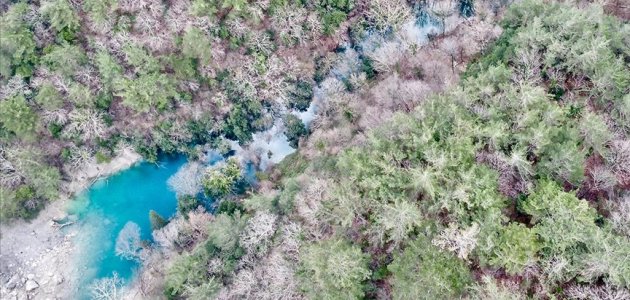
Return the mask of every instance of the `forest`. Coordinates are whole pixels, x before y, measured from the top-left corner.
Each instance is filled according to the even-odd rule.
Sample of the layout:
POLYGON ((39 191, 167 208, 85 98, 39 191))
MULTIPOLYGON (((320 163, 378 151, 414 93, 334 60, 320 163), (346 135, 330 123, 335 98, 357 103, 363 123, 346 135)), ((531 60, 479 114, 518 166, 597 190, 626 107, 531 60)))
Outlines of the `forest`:
POLYGON ((123 151, 135 151, 153 163, 165 155, 184 154, 190 162, 168 181, 177 193, 177 215, 170 217, 151 212, 152 242, 141 242, 134 223, 127 223, 116 255, 139 261, 138 277, 126 285, 115 274, 92 283, 92 299, 630 299, 630 7, 622 1, 490 0, 83 0, 0 2, 0 222, 7 223, 33 218, 52 201, 71 192, 68 186, 86 166, 109 162, 123 151), (294 151, 275 165, 271 152, 254 153, 257 134, 278 127, 294 151), (205 168, 202 163, 211 149, 226 159, 217 168, 205 168), (250 176, 247 165, 269 162, 250 176))

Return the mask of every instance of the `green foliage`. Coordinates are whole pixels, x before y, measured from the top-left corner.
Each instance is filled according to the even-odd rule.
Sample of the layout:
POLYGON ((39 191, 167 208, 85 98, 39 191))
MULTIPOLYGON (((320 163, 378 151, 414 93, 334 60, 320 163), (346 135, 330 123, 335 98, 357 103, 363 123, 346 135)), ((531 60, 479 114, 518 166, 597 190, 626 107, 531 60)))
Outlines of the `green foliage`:
POLYGON ((287 156, 278 164, 273 168, 279 171, 282 177, 287 178, 297 177, 298 175, 303 173, 309 165, 309 161, 303 156, 299 152, 295 152, 287 156))
POLYGON ((200 30, 195 28, 191 28, 183 35, 182 40, 182 52, 186 57, 191 58, 198 59, 202 64, 206 64, 210 61, 211 55, 211 44, 209 39, 204 32, 200 30))
POLYGON ((151 55, 144 49, 136 45, 128 44, 123 49, 127 63, 133 67, 135 72, 141 75, 146 74, 157 72, 161 69, 160 66, 159 60, 151 55))
POLYGON ((200 205, 201 205, 200 201, 195 196, 191 195, 186 195, 178 197, 177 204, 177 211, 186 218, 189 211, 193 211, 194 210, 200 205))
POLYGON ((86 86, 79 83, 73 83, 70 87, 68 91, 68 98, 74 103, 76 107, 84 108, 88 107, 92 107, 94 104, 94 97, 91 92, 90 88, 86 86))
POLYGON ((111 90, 114 86, 115 81, 122 75, 123 69, 118 63, 110 54, 103 50, 97 52, 95 59, 95 63, 97 67, 103 83, 107 90, 111 90))
POLYGON ((12 98, 0 102, 0 125, 20 138, 24 138, 29 139, 33 137, 38 125, 38 118, 26 101, 23 95, 19 95, 12 98))
MULTIPOLYGON (((207 263, 209 259, 209 254, 202 248, 197 248, 193 253, 180 256, 167 271, 164 285, 165 293, 168 299, 177 299, 194 291, 198 287, 215 282, 207 275, 207 263)), ((210 290, 214 292, 218 291, 219 286, 214 284, 210 290)))
POLYGON ((19 203, 15 200, 15 192, 0 186, 0 222, 5 223, 14 218, 22 217, 26 214, 23 211, 23 207, 21 207, 19 203))
POLYGON ((322 17, 322 22, 325 34, 330 35, 340 26, 340 24, 346 20, 347 16, 345 12, 338 10, 332 10, 334 11, 324 13, 322 17))
POLYGON ((52 200, 56 200, 59 194, 59 188, 62 177, 57 168, 44 165, 34 165, 27 169, 29 176, 30 183, 34 188, 40 198, 41 197, 52 200))
POLYGON ((511 223, 508 226, 502 227, 494 241, 493 254, 489 261, 492 265, 505 268, 508 273, 514 275, 520 274, 526 266, 532 266, 538 262, 536 256, 539 249, 538 237, 535 229, 527 228, 523 224, 511 223))
POLYGON ((339 238, 334 238, 317 243, 306 245, 300 252, 300 285, 306 296, 312 299, 359 299, 364 296, 363 285, 363 281, 370 277, 370 270, 367 268, 368 258, 367 254, 362 253, 360 248, 351 244, 347 241, 339 238))
POLYGON ((27 12, 29 8, 26 2, 20 2, 10 6, 8 10, 0 17, 0 28, 2 28, 2 34, 0 34, 0 76, 7 78, 11 78, 14 74, 23 77, 31 77, 34 66, 37 62, 36 45, 33 33, 30 31, 29 26, 25 19, 27 12))
POLYGON ((475 78, 480 73, 492 66, 496 66, 502 64, 507 64, 514 53, 515 46, 512 40, 517 33, 517 29, 511 28, 506 28, 499 37, 489 48, 491 52, 482 56, 476 61, 468 65, 465 72, 462 75, 462 79, 475 78))
POLYGON ((78 30, 80 26, 79 19, 76 13, 70 4, 67 0, 50 0, 43 2, 39 12, 46 18, 47 18, 53 28, 57 30, 60 33, 65 31, 70 33, 74 32, 78 30))
POLYGON ((88 60, 82 48, 78 46, 65 43, 61 45, 52 46, 45 55, 42 56, 41 61, 45 64, 53 71, 58 72, 63 75, 69 77, 75 74, 75 72, 88 60))
POLYGON ((289 92, 289 107, 293 109, 300 111, 305 111, 309 108, 311 101, 313 97, 313 87, 311 83, 303 80, 298 80, 295 85, 289 92))
POLYGON ((116 8, 117 4, 117 0, 87 0, 83 2, 83 10, 88 13, 93 20, 98 23, 102 23, 106 22, 108 17, 108 13, 112 10, 116 8))
POLYGON ((51 83, 46 83, 41 86, 37 95, 35 98, 36 103, 45 109, 52 110, 56 109, 62 106, 64 101, 62 96, 59 92, 51 83))
POLYGON ((308 134, 306 127, 302 121, 296 116, 293 114, 289 113, 284 116, 283 122, 284 120, 284 125, 286 129, 285 133, 292 148, 297 148, 300 138, 308 134))
POLYGON ((251 141, 253 132, 261 128, 255 123, 262 115, 262 105, 257 101, 245 99, 238 102, 236 104, 231 110, 225 121, 223 128, 223 131, 226 137, 230 139, 236 139, 241 143, 245 143, 251 141))
POLYGON ((150 210, 149 213, 149 218, 151 225, 152 230, 158 230, 162 228, 168 224, 168 221, 158 213, 154 210, 150 210))
POLYGON ((228 215, 223 213, 216 216, 210 227, 207 243, 210 243, 206 247, 210 246, 219 250, 219 254, 225 261, 223 272, 229 273, 235 265, 235 260, 244 254, 239 243, 239 236, 241 232, 245 227, 247 223, 247 218, 240 214, 240 212, 237 212, 232 215, 228 215))
POLYGON ((387 267, 392 274, 391 282, 392 286, 392 295, 393 299, 452 299, 461 297, 472 282, 472 277, 465 263, 448 253, 441 252, 423 237, 419 237, 416 241, 412 242, 401 254, 395 256, 394 261, 387 267))
POLYGON ((216 198, 221 198, 233 192, 236 184, 242 178, 241 169, 237 160, 235 159, 229 159, 226 165, 218 169, 211 170, 206 173, 203 180, 203 185, 206 195, 216 198))
POLYGON ((154 110, 160 111, 168 108, 172 101, 180 96, 176 89, 176 83, 167 74, 155 73, 141 75, 136 78, 129 78, 123 77, 116 81, 115 88, 116 95, 123 98, 123 104, 131 108, 137 112, 145 113, 154 110))
POLYGON ((231 216, 238 212, 241 213, 241 214, 245 212, 245 211, 242 205, 238 202, 227 199, 221 201, 215 212, 215 214, 226 214, 231 216))
POLYGON ((350 12, 354 7, 355 5, 355 1, 353 0, 316 0, 315 5, 319 8, 329 10, 337 10, 342 11, 346 13, 350 12))

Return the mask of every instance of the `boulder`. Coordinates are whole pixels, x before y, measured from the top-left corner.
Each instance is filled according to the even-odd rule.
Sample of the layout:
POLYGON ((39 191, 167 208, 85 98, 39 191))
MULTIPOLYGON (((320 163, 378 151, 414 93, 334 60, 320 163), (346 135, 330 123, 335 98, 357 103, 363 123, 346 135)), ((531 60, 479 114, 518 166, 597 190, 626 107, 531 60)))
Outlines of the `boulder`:
POLYGON ((32 280, 28 280, 25 284, 25 291, 30 292, 38 288, 39 288, 39 284, 36 281, 32 280))
POLYGON ((6 284, 6 288, 9 290, 13 290, 17 285, 20 281, 20 277, 18 274, 14 274, 7 282, 6 284))

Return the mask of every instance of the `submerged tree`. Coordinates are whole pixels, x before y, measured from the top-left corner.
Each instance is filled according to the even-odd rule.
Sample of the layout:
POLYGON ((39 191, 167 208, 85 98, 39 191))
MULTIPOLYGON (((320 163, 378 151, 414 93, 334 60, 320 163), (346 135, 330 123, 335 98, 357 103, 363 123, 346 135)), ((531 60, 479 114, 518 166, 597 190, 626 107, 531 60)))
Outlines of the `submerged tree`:
POLYGON ((121 231, 120 231, 116 240, 115 251, 116 255, 128 260, 133 260, 140 259, 142 251, 141 239, 140 234, 140 227, 136 223, 129 221, 125 225, 121 231))
POLYGON ((91 298, 95 300, 114 300, 123 299, 123 282, 116 272, 114 272, 112 277, 108 277, 95 280, 92 284, 89 285, 89 289, 91 298))

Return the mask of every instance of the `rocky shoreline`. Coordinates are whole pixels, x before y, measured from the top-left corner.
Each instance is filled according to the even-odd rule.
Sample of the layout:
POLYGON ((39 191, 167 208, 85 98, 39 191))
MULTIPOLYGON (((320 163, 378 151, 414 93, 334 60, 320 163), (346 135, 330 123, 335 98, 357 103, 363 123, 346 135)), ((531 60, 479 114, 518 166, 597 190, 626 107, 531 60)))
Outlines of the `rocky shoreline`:
POLYGON ((79 233, 77 227, 72 226, 73 222, 72 218, 67 215, 66 210, 72 196, 87 188, 98 178, 106 177, 131 167, 142 159, 140 155, 126 148, 116 157, 106 164, 98 164, 94 161, 75 173, 72 179, 64 184, 62 188, 66 195, 44 208, 35 219, 28 221, 20 220, 13 223, 0 225, 0 299, 71 299, 78 289, 77 280, 82 273, 81 266, 74 263, 74 238, 79 233))

